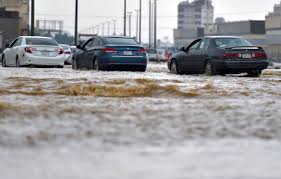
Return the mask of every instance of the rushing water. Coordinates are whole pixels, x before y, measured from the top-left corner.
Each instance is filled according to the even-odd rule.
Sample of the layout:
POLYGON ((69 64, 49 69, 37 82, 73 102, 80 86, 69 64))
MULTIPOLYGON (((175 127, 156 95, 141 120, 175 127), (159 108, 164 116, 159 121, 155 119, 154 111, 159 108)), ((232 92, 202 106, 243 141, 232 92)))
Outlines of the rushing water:
POLYGON ((0 178, 7 179, 129 179, 272 179, 281 179, 281 117, 281 70, 266 70, 260 78, 250 78, 237 75, 208 77, 203 75, 184 75, 180 76, 169 74, 165 64, 149 64, 148 71, 144 73, 126 72, 74 71, 69 68, 60 69, 36 68, 0 68, 0 178))

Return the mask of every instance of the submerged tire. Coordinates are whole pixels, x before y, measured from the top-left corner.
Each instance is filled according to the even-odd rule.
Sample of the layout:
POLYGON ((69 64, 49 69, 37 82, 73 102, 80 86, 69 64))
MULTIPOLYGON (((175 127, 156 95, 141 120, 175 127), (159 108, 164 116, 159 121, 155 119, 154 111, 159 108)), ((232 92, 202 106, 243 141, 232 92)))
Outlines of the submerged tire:
POLYGON ((204 74, 208 76, 212 76, 216 75, 215 69, 214 68, 211 62, 209 61, 207 61, 205 65, 205 67, 204 74))
POLYGON ((180 74, 178 66, 176 61, 174 60, 172 60, 171 65, 170 73, 171 72, 173 74, 180 74))
POLYGON ((251 77, 260 77, 262 72, 259 70, 258 71, 254 71, 248 72, 248 75, 246 76, 251 77))
POLYGON ((79 69, 78 62, 75 60, 73 60, 72 67, 73 70, 78 70, 79 69))
POLYGON ((16 67, 19 68, 20 66, 20 62, 17 56, 16 61, 16 67))
POLYGON ((2 65, 1 63, 2 67, 7 67, 5 57, 4 55, 2 58, 2 65))
POLYGON ((99 66, 98 61, 96 58, 94 61, 93 69, 96 70, 101 70, 99 66))

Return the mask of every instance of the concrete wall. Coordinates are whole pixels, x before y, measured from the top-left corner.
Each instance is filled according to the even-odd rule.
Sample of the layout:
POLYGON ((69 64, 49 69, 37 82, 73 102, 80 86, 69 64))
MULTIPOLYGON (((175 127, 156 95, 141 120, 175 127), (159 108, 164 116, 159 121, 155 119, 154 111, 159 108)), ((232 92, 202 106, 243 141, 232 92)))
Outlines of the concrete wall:
POLYGON ((29 0, 0 0, 0 8, 5 8, 6 11, 15 11, 19 12, 19 24, 20 22, 19 29, 19 33, 22 35, 28 35, 29 27, 29 0))
POLYGON ((6 18, 0 17, 0 30, 2 33, 2 50, 5 45, 5 44, 9 43, 14 39, 20 35, 18 30, 19 28, 19 18, 6 18))

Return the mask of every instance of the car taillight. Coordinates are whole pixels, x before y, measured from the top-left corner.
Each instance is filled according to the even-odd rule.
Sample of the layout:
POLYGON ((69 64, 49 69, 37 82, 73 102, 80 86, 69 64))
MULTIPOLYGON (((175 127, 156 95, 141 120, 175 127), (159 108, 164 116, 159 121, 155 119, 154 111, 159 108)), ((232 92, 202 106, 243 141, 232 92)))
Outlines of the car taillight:
POLYGON ((31 53, 35 51, 37 51, 37 49, 32 47, 27 47, 24 49, 26 51, 24 52, 31 53))
POLYGON ((256 52, 251 55, 255 58, 267 58, 267 57, 266 53, 262 52, 256 52))
POLYGON ((241 56, 241 53, 227 52, 228 53, 224 53, 224 58, 241 58, 242 54, 241 56))
POLYGON ((66 53, 64 54, 70 55, 72 53, 68 51, 67 51, 63 53, 66 53))
POLYGON ((139 49, 138 53, 142 53, 145 54, 146 53, 146 49, 144 48, 140 48, 142 49, 139 49))
POLYGON ((56 51, 60 54, 64 54, 64 49, 62 48, 58 48, 54 51, 56 51))
POLYGON ((101 49, 103 52, 108 53, 116 53, 118 51, 116 49, 112 48, 105 48, 101 49))

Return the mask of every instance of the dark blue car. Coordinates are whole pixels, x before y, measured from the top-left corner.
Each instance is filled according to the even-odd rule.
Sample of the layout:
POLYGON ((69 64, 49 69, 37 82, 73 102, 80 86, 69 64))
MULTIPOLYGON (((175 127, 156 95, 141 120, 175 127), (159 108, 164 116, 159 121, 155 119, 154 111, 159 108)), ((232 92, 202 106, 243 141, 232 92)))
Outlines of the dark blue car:
POLYGON ((122 70, 139 71, 143 72, 146 71, 147 63, 147 59, 146 50, 134 39, 129 37, 111 36, 105 37, 97 36, 92 38, 87 41, 82 45, 78 45, 77 48, 79 49, 74 56, 72 65, 73 69, 84 69, 107 70, 113 70, 111 69, 122 70))

